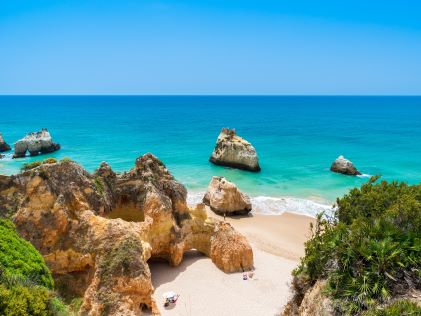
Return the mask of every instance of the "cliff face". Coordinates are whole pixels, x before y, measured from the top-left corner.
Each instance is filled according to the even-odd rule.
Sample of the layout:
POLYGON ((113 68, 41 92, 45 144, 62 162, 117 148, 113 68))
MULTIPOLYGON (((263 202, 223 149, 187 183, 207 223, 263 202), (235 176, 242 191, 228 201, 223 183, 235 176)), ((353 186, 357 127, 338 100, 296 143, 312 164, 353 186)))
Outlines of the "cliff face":
POLYGON ((154 290, 151 281, 151 276, 147 262, 151 258, 163 258, 173 265, 177 265, 181 262, 184 252, 194 248, 209 256, 218 267, 227 272, 246 270, 253 267, 253 254, 248 242, 228 224, 216 222, 207 218, 204 208, 200 205, 194 209, 188 209, 186 202, 186 188, 174 179, 163 164, 150 153, 138 158, 134 168, 122 174, 115 174, 105 162, 91 175, 74 162, 66 161, 43 165, 15 176, 0 176, 0 216, 13 216, 19 233, 40 251, 54 275, 56 286, 64 297, 83 296, 82 313, 89 315, 138 315, 143 305, 150 308, 154 314, 160 314, 152 296, 154 290))
POLYGON ((334 316, 334 310, 332 302, 323 292, 324 288, 326 285, 326 280, 317 281, 315 285, 306 292, 299 308, 299 316, 334 316))
POLYGON ((293 277, 292 286, 294 295, 289 300, 280 316, 332 316, 336 315, 334 309, 332 301, 324 292, 326 285, 326 280, 318 280, 315 284, 311 285, 301 278, 299 277, 293 277))

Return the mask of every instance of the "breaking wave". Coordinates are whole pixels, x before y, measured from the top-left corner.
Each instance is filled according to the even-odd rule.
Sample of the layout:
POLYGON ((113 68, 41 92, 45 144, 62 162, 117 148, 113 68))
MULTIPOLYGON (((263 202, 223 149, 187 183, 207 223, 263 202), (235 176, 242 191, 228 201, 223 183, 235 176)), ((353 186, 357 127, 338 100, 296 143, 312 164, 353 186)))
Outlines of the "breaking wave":
MULTIPOLYGON (((288 212, 315 217, 319 212, 324 212, 328 215, 331 215, 333 210, 333 206, 328 204, 328 202, 322 203, 307 199, 292 197, 279 197, 257 196, 255 197, 251 197, 252 207, 252 213, 266 215, 279 215, 285 212, 288 212)), ((202 202, 204 192, 189 192, 188 194, 187 201, 189 205, 194 205, 202 202)))
POLYGON ((362 178, 371 178, 372 176, 373 175, 365 174, 360 174, 362 175, 357 175, 357 177, 362 178))

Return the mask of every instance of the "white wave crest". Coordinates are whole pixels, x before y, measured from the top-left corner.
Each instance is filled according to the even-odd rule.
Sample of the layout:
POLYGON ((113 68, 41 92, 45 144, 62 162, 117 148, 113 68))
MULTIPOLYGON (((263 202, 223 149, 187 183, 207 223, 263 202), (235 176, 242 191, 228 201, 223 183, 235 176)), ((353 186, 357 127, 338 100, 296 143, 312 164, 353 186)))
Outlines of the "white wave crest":
POLYGON ((4 156, 1 158, 0 159, 1 159, 0 162, 3 161, 12 161, 13 155, 13 153, 0 153, 1 154, 4 156))
POLYGON ((279 215, 285 212, 290 212, 315 217, 318 213, 322 212, 326 212, 327 214, 331 214, 333 209, 332 205, 323 204, 307 199, 298 198, 292 197, 275 197, 259 196, 257 197, 252 197, 251 199, 253 208, 252 212, 256 214, 273 215, 279 215))
POLYGON ((372 176, 373 175, 365 174, 360 174, 362 175, 357 175, 357 177, 362 178, 371 178, 372 176))
MULTIPOLYGON (((285 212, 290 212, 314 217, 319 213, 324 211, 327 215, 331 215, 333 211, 333 206, 326 203, 326 204, 307 199, 291 197, 278 197, 259 196, 255 197, 251 197, 252 207, 252 213, 266 215, 280 215, 285 212)), ((194 205, 201 203, 205 192, 189 192, 187 198, 187 203, 190 205, 194 205)))
POLYGON ((202 203, 203 195, 204 197, 205 192, 191 192, 189 191, 187 195, 187 203, 189 206, 193 206, 198 204, 201 203, 202 203))

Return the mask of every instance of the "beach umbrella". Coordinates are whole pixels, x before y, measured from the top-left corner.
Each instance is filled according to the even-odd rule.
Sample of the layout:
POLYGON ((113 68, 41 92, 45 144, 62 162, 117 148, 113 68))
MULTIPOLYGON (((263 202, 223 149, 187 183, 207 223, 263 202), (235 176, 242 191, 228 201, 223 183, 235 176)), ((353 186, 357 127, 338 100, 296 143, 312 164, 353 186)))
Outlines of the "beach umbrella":
POLYGON ((172 291, 168 291, 168 292, 163 293, 163 297, 164 299, 168 299, 172 298, 176 296, 176 293, 172 291))

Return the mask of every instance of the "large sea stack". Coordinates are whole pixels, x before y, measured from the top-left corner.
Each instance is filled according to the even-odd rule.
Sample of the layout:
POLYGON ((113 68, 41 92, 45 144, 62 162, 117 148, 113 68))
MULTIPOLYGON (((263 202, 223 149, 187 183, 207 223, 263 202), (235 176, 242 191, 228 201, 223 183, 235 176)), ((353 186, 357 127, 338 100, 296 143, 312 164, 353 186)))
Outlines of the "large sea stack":
POLYGON ((210 158, 210 161, 215 164, 225 166, 257 172, 261 170, 259 165, 258 158, 255 148, 247 141, 237 135, 234 129, 223 128, 219 135, 213 152, 210 158))
POLYGON ((163 259, 175 266, 180 264, 186 251, 195 249, 210 257, 217 267, 226 272, 249 270, 253 267, 253 253, 248 241, 229 224, 208 218, 203 203, 189 210, 186 201, 187 190, 168 171, 163 163, 150 153, 137 158, 135 165, 130 171, 118 175, 104 162, 92 175, 76 163, 69 160, 45 163, 14 176, 0 176, 0 217, 13 217, 17 230, 21 236, 33 244, 43 256, 54 276, 56 288, 64 298, 83 297, 83 303, 80 311, 82 315, 122 315, 129 316, 140 315, 142 307, 148 307, 154 316, 160 313, 153 297, 154 289, 151 280, 151 274, 147 261, 151 259, 163 259))
POLYGON ((38 132, 33 132, 29 134, 23 138, 17 141, 14 145, 14 153, 13 158, 18 158, 25 157, 27 150, 31 156, 36 156, 40 154, 50 153, 56 151, 60 149, 60 145, 53 142, 50 133, 45 128, 38 132))
POLYGON ((345 158, 341 155, 335 160, 331 166, 330 170, 333 172, 349 175, 353 175, 353 176, 357 175, 361 175, 361 173, 359 172, 351 161, 345 158))
POLYGON ((1 133, 0 134, 0 152, 4 152, 10 150, 11 148, 5 141, 1 133))
POLYGON ((240 191, 234 183, 230 182, 223 177, 218 177, 214 176, 211 181, 209 185, 206 193, 203 199, 203 203, 210 206, 211 209, 216 213, 222 215, 245 215, 249 213, 252 209, 252 205, 249 197, 240 191))

